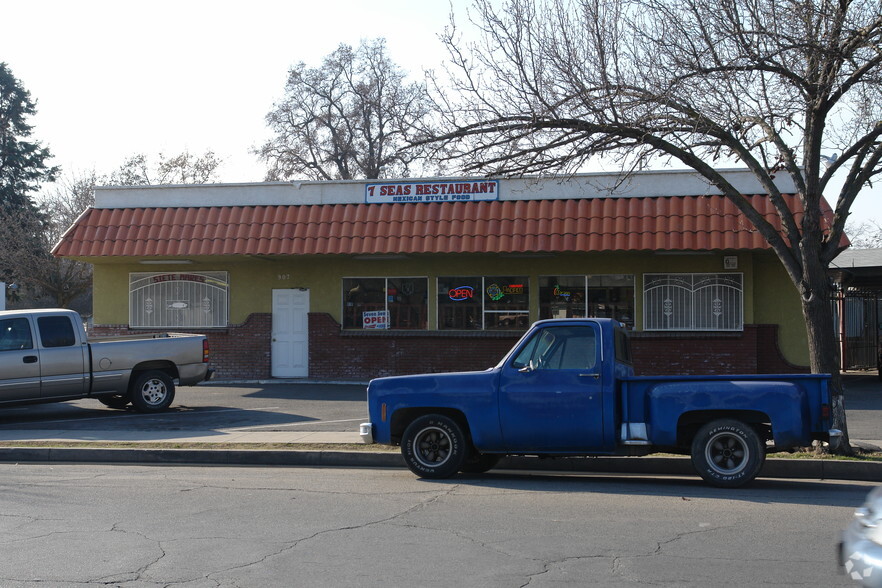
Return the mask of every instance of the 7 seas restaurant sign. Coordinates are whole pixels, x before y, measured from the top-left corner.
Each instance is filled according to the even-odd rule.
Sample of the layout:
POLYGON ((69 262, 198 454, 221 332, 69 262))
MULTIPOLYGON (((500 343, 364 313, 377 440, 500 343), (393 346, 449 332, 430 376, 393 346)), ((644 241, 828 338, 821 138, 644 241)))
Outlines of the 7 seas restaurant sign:
POLYGON ((367 184, 365 190, 365 203, 446 202, 498 200, 499 180, 478 180, 474 181, 458 180, 434 181, 367 184))

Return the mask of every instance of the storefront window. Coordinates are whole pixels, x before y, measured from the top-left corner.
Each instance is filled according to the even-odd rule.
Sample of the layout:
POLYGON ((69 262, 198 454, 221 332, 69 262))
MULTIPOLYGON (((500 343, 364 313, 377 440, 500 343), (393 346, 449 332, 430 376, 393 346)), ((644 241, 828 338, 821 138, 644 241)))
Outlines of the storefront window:
POLYGON ((438 281, 438 329, 483 330, 482 278, 478 277, 440 277, 438 281))
POLYGON ((630 275, 597 275, 593 276, 540 276, 540 319, 559 318, 603 317, 616 319, 632 329, 634 325, 634 277, 630 275))
POLYGON ((489 276, 485 277, 438 277, 438 329, 475 330, 525 330, 529 325, 529 293, 528 278, 524 276, 489 276))
POLYGON ((581 318, 586 316, 586 276, 556 276, 554 277, 540 277, 540 319, 559 318, 581 318))
POLYGON ((343 327, 349 329, 427 329, 427 312, 428 278, 402 277, 388 278, 343 278, 343 327))

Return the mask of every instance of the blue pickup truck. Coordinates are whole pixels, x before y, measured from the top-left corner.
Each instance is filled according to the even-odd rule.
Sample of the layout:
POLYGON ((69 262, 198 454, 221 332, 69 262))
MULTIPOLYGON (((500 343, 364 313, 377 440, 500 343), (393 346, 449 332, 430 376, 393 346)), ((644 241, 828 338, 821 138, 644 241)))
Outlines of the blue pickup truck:
POLYGON ((505 455, 570 456, 644 455, 656 452, 690 453, 695 472, 712 485, 738 488, 758 476, 767 452, 774 447, 784 450, 812 445, 813 440, 827 440, 840 433, 831 427, 828 375, 667 376, 634 377, 628 334, 617 321, 599 319, 555 319, 536 322, 498 365, 485 371, 388 377, 371 380, 367 392, 369 422, 360 425, 363 442, 400 446, 407 465, 416 475, 427 478, 446 478, 459 472, 478 473, 492 469, 505 455))

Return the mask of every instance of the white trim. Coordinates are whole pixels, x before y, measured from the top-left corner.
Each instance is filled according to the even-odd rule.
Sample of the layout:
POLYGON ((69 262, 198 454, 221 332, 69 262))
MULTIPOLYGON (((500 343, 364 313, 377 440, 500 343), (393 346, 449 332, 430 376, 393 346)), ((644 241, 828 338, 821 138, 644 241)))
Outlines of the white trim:
MULTIPOLYGON (((144 186, 99 186, 95 188, 95 208, 178 207, 349 204, 364 204, 366 184, 376 184, 378 180, 316 181, 144 186)), ((499 179, 499 200, 517 201, 523 200, 719 195, 721 191, 691 169, 635 172, 624 179, 617 173, 601 173, 579 174, 549 178, 536 177, 499 179)), ((762 194, 767 193, 751 171, 744 169, 717 170, 743 194, 762 194)), ((774 179, 781 193, 794 193, 796 189, 791 177, 782 173, 774 179)), ((426 178, 432 182, 475 180, 480 178, 426 178)), ((418 183, 421 179, 390 179, 387 183, 418 183)))

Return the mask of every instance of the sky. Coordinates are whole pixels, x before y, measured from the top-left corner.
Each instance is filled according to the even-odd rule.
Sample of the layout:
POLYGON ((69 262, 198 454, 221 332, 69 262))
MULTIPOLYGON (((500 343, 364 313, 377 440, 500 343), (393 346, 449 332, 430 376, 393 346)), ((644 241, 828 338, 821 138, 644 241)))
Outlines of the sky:
MULTIPOLYGON (((289 68, 301 61, 315 67, 342 43, 357 46, 362 39, 386 38, 388 54, 401 68, 421 79, 423 68, 437 68, 446 55, 438 36, 448 21, 451 5, 445 0, 323 0, 319 1, 251 0, 153 0, 144 3, 131 0, 0 0, 0 57, 38 103, 32 138, 48 147, 65 173, 92 170, 105 174, 119 167, 128 156, 143 152, 155 161, 157 154, 175 155, 185 150, 197 156, 210 148, 225 162, 219 173, 223 182, 262 181, 265 168, 250 151, 269 138, 264 117, 282 96, 289 68)), ((468 2, 456 0, 454 6, 464 9, 468 2)))
MULTIPOLYGON (((342 43, 357 46, 362 39, 386 38, 389 58, 417 79, 425 69, 439 69, 447 54, 438 36, 448 23, 451 9, 462 24, 471 0, 209 0, 26 0, 0 0, 0 57, 37 103, 37 114, 29 120, 34 127, 32 138, 48 146, 64 176, 75 177, 91 171, 108 175, 134 154, 145 153, 154 163, 160 153, 171 156, 187 151, 196 156, 210 149, 224 161, 217 173, 221 182, 261 182, 266 167, 251 151, 270 137, 263 118, 282 97, 288 70, 300 61, 315 67, 342 43)), ((852 221, 882 221, 882 185, 861 193, 852 212, 852 221)))

